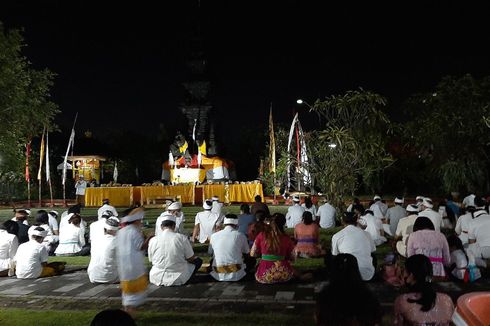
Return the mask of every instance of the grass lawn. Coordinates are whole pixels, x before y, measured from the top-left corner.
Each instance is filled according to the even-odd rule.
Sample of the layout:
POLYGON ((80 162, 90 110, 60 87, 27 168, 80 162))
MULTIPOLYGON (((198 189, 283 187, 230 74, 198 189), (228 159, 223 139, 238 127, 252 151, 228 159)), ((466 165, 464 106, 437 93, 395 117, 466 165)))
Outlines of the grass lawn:
MULTIPOLYGON (((227 314, 211 313, 207 314, 197 313, 190 314, 186 313, 170 313, 139 312, 136 321, 138 325, 227 325, 233 324, 238 326, 243 325, 314 325, 313 316, 302 316, 290 314, 275 314, 271 313, 267 314, 258 313, 252 314, 243 314, 225 313, 227 314)), ((42 326, 53 325, 68 325, 72 326, 83 325, 89 325, 92 319, 99 312, 94 310, 78 311, 66 310, 60 311, 52 310, 48 311, 42 310, 36 310, 18 309, 10 308, 6 309, 0 308, 0 325, 5 326, 27 326, 38 325, 42 326)))

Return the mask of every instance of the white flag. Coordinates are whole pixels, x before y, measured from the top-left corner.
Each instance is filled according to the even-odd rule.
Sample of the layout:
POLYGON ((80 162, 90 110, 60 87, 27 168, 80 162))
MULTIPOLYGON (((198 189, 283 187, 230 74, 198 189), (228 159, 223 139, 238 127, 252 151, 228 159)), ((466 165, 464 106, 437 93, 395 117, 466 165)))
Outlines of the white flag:
POLYGON ((113 174, 113 179, 114 183, 118 183, 117 182, 118 175, 117 162, 115 162, 113 174))
POLYGON ((194 119, 194 123, 192 135, 192 139, 195 141, 196 141, 195 134, 197 123, 197 119, 194 119))
POLYGON ((46 165, 46 180, 49 184, 50 180, 50 170, 49 153, 49 137, 48 139, 49 132, 47 132, 46 135, 46 150, 45 148, 46 154, 46 159, 45 157, 46 165))
POLYGON ((174 158, 172 153, 170 150, 169 155, 169 157, 168 162, 169 166, 173 166, 174 164, 174 158))
POLYGON ((71 132, 71 133, 68 145, 65 156, 63 164, 62 183, 64 186, 66 182, 67 159, 70 149, 73 145, 75 136, 75 132, 74 127, 71 132))

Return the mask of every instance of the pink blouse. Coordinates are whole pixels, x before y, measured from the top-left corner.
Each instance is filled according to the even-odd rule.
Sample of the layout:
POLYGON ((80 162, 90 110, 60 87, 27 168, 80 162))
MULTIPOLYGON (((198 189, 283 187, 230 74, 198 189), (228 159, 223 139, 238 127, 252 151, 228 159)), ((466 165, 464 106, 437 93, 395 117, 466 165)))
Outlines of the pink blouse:
POLYGON ((421 254, 427 256, 430 260, 433 266, 433 275, 436 276, 442 277, 446 276, 444 266, 448 266, 451 262, 450 253, 448 243, 444 235, 438 231, 430 230, 420 230, 409 235, 407 247, 407 257, 417 254, 421 254))
POLYGON ((454 306, 450 297, 443 293, 437 293, 435 305, 432 309, 426 312, 421 310, 421 305, 416 303, 411 303, 406 299, 415 299, 419 298, 419 293, 409 293, 398 296, 394 305, 394 318, 393 325, 424 325, 429 324, 435 326, 441 326, 450 325, 453 312, 454 312, 454 306))

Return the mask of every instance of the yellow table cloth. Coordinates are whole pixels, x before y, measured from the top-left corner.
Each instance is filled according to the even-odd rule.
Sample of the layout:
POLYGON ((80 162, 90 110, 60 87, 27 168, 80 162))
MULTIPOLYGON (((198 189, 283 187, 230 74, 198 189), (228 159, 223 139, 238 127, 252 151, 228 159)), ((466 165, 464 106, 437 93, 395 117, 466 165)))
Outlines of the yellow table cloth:
POLYGON ((130 207, 133 203, 133 187, 90 187, 86 188, 85 199, 85 206, 90 207, 95 207, 102 206, 103 199, 108 198, 110 201, 111 205, 119 207, 130 207))

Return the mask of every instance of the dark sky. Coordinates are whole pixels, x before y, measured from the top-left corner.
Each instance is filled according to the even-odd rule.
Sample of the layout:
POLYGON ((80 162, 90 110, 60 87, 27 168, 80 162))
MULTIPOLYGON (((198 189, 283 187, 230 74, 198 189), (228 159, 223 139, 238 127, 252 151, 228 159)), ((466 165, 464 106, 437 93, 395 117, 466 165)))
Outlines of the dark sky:
POLYGON ((189 55, 189 43, 199 21, 204 42, 203 49, 209 62, 208 75, 213 86, 211 100, 214 107, 213 115, 219 130, 219 141, 225 144, 243 128, 259 131, 266 126, 269 106, 273 101, 275 121, 290 123, 294 110, 299 110, 307 126, 312 117, 294 102, 299 96, 311 103, 317 98, 359 87, 375 91, 387 97, 393 110, 411 93, 431 90, 442 76, 470 73, 477 77, 490 74, 489 50, 490 28, 486 10, 464 2, 406 2, 402 5, 379 3, 372 5, 326 1, 201 1, 201 9, 197 11, 197 1, 124 1, 100 4, 104 1, 19 1, 0 2, 0 19, 7 28, 23 28, 27 47, 24 53, 36 68, 48 68, 58 74, 52 96, 62 110, 57 123, 62 127, 69 126, 75 113, 79 112, 78 128, 102 135, 107 128, 128 128, 151 134, 161 122, 167 127, 171 137, 182 119, 178 106, 183 99, 182 83, 189 76, 185 62, 189 55))

